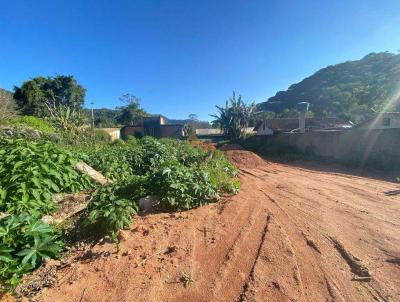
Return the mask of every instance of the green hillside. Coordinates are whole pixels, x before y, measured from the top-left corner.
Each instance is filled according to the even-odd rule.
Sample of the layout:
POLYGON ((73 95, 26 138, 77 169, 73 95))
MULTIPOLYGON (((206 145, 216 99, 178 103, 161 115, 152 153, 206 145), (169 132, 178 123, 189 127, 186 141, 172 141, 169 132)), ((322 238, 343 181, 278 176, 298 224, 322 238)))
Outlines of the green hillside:
POLYGON ((400 54, 395 55, 387 52, 381 53, 373 53, 369 54, 360 60, 350 61, 335 65, 329 66, 318 71, 316 73, 296 84, 291 85, 286 91, 280 91, 274 96, 270 98, 265 102, 258 104, 260 110, 272 111, 286 115, 295 109, 296 104, 302 101, 306 101, 312 104, 310 108, 317 116, 336 116, 353 120, 361 117, 366 118, 374 114, 374 111, 378 111, 382 110, 389 100, 394 99, 387 110, 394 110, 398 108, 400 102, 399 95, 395 96, 396 92, 400 89, 400 54))

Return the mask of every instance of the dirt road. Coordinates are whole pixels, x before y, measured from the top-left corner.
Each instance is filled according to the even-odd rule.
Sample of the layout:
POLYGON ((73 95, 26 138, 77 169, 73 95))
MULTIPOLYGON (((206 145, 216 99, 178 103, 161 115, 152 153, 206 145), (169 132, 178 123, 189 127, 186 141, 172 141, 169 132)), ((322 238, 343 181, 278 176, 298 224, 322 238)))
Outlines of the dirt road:
POLYGON ((36 298, 40 301, 247 301, 400 301, 400 194, 398 185, 391 182, 344 174, 320 171, 260 161, 255 155, 244 151, 228 151, 228 156, 239 165, 242 188, 240 194, 227 198, 221 202, 188 212, 173 214, 156 214, 138 217, 131 230, 123 232, 119 255, 113 243, 98 242, 89 250, 77 251, 70 256, 68 265, 59 267, 57 286, 43 290, 36 298))

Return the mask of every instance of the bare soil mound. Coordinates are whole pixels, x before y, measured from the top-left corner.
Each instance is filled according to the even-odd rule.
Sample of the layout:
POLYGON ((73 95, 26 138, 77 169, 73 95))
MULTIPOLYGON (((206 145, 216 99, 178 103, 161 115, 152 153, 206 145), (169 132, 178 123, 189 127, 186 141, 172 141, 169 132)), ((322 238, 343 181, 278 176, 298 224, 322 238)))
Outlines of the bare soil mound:
POLYGON ((222 146, 221 146, 220 150, 222 151, 235 150, 245 150, 241 145, 237 144, 226 144, 222 146))
POLYGON ((262 167, 266 165, 266 163, 261 157, 254 153, 249 151, 241 150, 230 150, 224 152, 228 160, 233 164, 240 169, 246 168, 249 169, 260 167, 262 167))

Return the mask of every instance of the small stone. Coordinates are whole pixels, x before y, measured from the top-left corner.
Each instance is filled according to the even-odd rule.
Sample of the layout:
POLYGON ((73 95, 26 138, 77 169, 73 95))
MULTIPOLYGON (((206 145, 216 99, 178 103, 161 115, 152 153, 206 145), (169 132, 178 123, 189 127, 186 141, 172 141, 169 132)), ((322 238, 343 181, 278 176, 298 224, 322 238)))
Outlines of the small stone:
POLYGON ((59 266, 61 265, 61 261, 59 260, 51 259, 49 259, 45 261, 46 266, 59 266))
POLYGON ((132 254, 132 249, 131 251, 130 249, 122 253, 123 256, 127 256, 132 254))
POLYGON ((118 235, 118 240, 121 242, 126 241, 128 238, 128 232, 125 230, 121 230, 118 235))
POLYGON ((53 217, 49 215, 44 215, 41 219, 42 222, 46 224, 51 224, 55 222, 53 221, 55 221, 53 217))

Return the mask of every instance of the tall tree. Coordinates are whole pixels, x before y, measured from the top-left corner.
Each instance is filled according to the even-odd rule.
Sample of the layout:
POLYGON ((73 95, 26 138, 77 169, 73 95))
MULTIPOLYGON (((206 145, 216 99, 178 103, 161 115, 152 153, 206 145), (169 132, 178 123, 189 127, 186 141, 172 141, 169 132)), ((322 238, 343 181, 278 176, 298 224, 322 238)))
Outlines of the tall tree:
POLYGON ((233 96, 228 100, 226 102, 225 107, 216 106, 219 112, 215 115, 211 115, 216 119, 212 123, 219 126, 225 135, 232 139, 239 139, 245 137, 247 128, 254 112, 255 107, 255 103, 247 104, 245 102, 240 95, 237 99, 234 91, 233 96))
POLYGON ((55 106, 62 106, 77 110, 82 109, 86 92, 85 88, 78 84, 74 77, 75 76, 68 76, 58 75, 54 77, 37 77, 23 83, 21 87, 14 86, 14 98, 16 101, 18 107, 23 114, 41 116, 45 116, 49 115, 46 103, 50 102, 55 106))
POLYGON ((120 114, 117 118, 118 123, 126 125, 134 125, 138 123, 142 118, 148 116, 149 114, 141 107, 140 102, 141 104, 141 99, 131 94, 125 94, 120 97, 120 101, 126 105, 124 106, 117 108, 121 110, 120 114))

